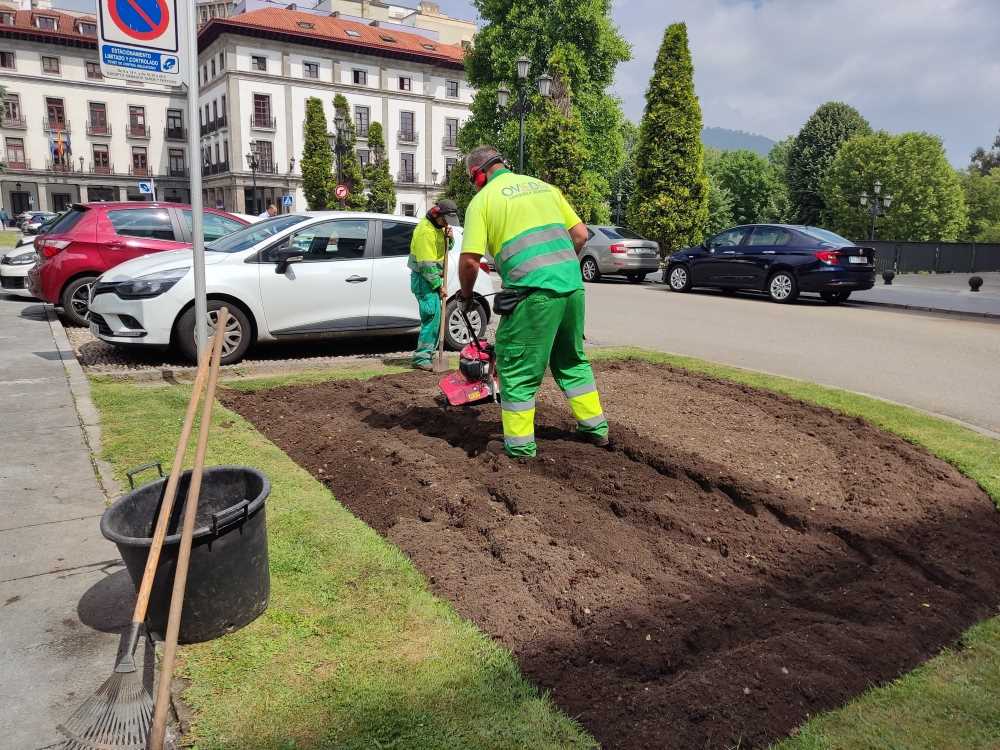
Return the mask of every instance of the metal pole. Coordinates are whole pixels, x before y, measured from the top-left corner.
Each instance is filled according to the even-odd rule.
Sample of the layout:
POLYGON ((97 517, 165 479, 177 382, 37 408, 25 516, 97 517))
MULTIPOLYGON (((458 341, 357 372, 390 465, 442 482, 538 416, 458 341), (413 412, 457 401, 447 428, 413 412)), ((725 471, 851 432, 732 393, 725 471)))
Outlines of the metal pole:
POLYGON ((198 42, 195 4, 191 3, 177 4, 186 8, 188 67, 188 148, 191 163, 190 192, 192 235, 193 273, 195 292, 195 339, 200 358, 208 342, 208 321, 203 233, 202 160, 194 156, 200 153, 200 130, 193 126, 195 115, 199 110, 198 42))
POLYGON ((262 213, 257 209, 259 208, 258 201, 258 196, 256 178, 256 157, 251 162, 252 179, 253 209, 252 214, 255 215, 262 213))
POLYGON ((523 174, 524 170, 525 127, 526 95, 522 86, 519 91, 519 158, 518 162, 519 166, 518 171, 523 174))
POLYGON ((876 198, 872 205, 871 212, 872 217, 872 221, 870 237, 870 241, 875 241, 876 224, 877 214, 878 216, 877 201, 878 199, 876 198))

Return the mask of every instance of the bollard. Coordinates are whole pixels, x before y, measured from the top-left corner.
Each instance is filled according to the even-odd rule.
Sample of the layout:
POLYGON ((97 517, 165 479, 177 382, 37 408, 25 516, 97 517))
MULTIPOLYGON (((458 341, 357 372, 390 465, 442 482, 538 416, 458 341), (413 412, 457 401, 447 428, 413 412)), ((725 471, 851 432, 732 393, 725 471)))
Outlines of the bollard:
POLYGON ((978 292, 980 288, 983 284, 983 279, 979 276, 972 276, 968 281, 970 288, 971 292, 978 292))

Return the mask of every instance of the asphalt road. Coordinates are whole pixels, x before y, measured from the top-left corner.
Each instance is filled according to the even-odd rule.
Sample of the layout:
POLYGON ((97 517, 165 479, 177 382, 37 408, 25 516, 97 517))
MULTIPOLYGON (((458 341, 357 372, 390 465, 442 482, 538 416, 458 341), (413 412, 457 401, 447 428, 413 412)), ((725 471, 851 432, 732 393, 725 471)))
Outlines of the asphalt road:
POLYGON ((1000 434, 1000 322, 918 313, 858 305, 828 306, 817 298, 802 297, 794 305, 780 305, 753 295, 726 296, 718 292, 673 293, 660 283, 631 284, 611 280, 587 285, 587 344, 603 346, 638 346, 816 382, 888 399, 959 420, 1000 434))

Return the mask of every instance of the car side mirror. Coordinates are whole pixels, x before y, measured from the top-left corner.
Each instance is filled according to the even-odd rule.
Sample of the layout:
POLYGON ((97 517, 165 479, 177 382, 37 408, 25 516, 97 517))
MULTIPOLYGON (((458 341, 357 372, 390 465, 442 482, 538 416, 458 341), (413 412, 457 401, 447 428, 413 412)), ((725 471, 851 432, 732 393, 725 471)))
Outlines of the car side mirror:
POLYGON ((304 256, 300 250, 292 248, 286 246, 281 248, 276 251, 275 256, 276 261, 275 273, 280 275, 286 272, 290 264, 304 261, 304 256))

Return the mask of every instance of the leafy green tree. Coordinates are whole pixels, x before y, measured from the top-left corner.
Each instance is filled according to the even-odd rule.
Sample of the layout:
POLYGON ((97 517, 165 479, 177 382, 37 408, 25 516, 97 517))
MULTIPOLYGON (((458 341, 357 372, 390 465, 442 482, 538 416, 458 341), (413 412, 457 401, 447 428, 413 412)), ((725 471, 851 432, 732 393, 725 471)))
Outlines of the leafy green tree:
POLYGON ((794 136, 789 136, 775 144, 768 154, 767 159, 776 182, 776 190, 774 195, 775 213, 771 220, 777 222, 790 222, 794 219, 789 186, 789 163, 792 146, 795 140, 794 136))
POLYGON ((971 168, 984 176, 989 174, 995 169, 1000 167, 1000 131, 994 139, 992 149, 988 150, 982 147, 978 147, 973 153, 971 159, 971 168))
MULTIPOLYGON (((523 54, 532 60, 527 84, 533 105, 541 107, 534 81, 547 67, 551 57, 565 60, 573 91, 573 100, 582 128, 588 161, 578 167, 599 176, 608 185, 621 167, 624 156, 620 124, 623 119, 619 102, 605 92, 613 81, 617 64, 630 58, 629 47, 610 19, 610 0, 473 0, 483 24, 476 36, 475 45, 466 57, 466 70, 469 81, 476 89, 471 115, 460 135, 460 144, 465 153, 481 143, 493 144, 510 159, 517 160, 517 120, 497 111, 496 91, 503 82, 511 86, 516 79, 516 59, 523 54)), ((525 170, 530 172, 534 166, 528 163, 525 170)), ((542 110, 536 109, 540 117, 546 117, 542 110)))
MULTIPOLYGON (((351 113, 348 101, 342 94, 337 94, 334 99, 335 116, 344 118, 345 124, 344 133, 340 147, 340 178, 350 191, 344 203, 345 209, 359 211, 365 209, 367 205, 367 198, 364 191, 364 178, 356 150, 357 136, 356 125, 351 113)), ((330 191, 332 195, 336 185, 337 175, 333 175, 333 186, 330 191)))
POLYGON ((877 236, 882 239, 904 241, 954 241, 964 231, 967 221, 967 210, 958 173, 949 165, 940 137, 914 132, 893 135, 880 131, 875 133, 855 136, 843 144, 827 171, 822 184, 822 191, 833 229, 843 235, 858 240, 869 237, 871 216, 859 199, 863 191, 871 195, 876 179, 882 183, 882 193, 893 195, 893 202, 885 216, 878 219, 877 236))
POLYGON ((961 180, 968 211, 969 221, 962 238, 978 242, 1000 242, 1000 167, 996 167, 985 176, 973 167, 961 174, 961 180))
POLYGON ((734 221, 733 212, 734 199, 729 190, 710 174, 708 180, 709 185, 708 218, 705 230, 704 237, 710 237, 738 223, 734 221))
POLYGON ((382 126, 380 122, 372 122, 369 127, 368 142, 371 153, 371 160, 366 172, 366 177, 368 182, 367 211, 393 214, 396 207, 396 199, 395 186, 390 172, 382 126))
POLYGON ((604 197, 607 191, 607 184, 596 172, 579 166, 590 163, 584 128, 574 106, 568 68, 564 56, 557 52, 550 61, 549 68, 553 76, 551 98, 541 103, 541 110, 532 123, 529 157, 535 174, 541 179, 559 188, 584 222, 605 223, 610 216, 604 197))
POLYGON ((304 193, 310 210, 320 210, 328 208, 330 204, 330 182, 333 159, 332 151, 327 136, 327 122, 322 101, 317 98, 309 98, 306 103, 303 150, 300 164, 302 173, 304 193))
POLYGON ((464 165, 465 154, 462 154, 458 162, 448 174, 442 197, 449 198, 457 203, 460 221, 464 222, 466 210, 475 194, 475 190, 468 178, 464 165))
POLYGON ((825 172, 842 144, 855 135, 871 133, 870 125, 852 106, 839 102, 829 102, 819 107, 803 126, 790 148, 788 159, 788 181, 793 212, 797 223, 812 225, 821 224, 825 206, 820 186, 825 172))
POLYGON ((624 160, 621 168, 612 180, 609 201, 611 208, 611 218, 614 223, 621 224, 625 222, 625 213, 635 191, 636 179, 636 150, 638 143, 639 127, 627 119, 623 119, 621 128, 624 147, 624 160))
POLYGON ((700 106, 694 90, 693 67, 688 46, 686 25, 678 22, 666 29, 646 95, 646 107, 641 125, 637 150, 636 190, 629 208, 630 225, 639 232, 659 242, 662 252, 667 253, 694 242, 701 237, 708 220, 709 185, 704 169, 704 153, 701 139, 702 119, 700 106))
POLYGON ((764 223, 776 220, 778 212, 776 198, 780 190, 778 181, 771 167, 763 157, 749 150, 723 151, 706 166, 709 174, 732 198, 731 214, 735 224, 764 223))

